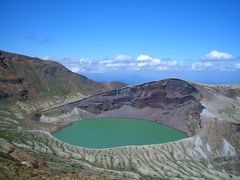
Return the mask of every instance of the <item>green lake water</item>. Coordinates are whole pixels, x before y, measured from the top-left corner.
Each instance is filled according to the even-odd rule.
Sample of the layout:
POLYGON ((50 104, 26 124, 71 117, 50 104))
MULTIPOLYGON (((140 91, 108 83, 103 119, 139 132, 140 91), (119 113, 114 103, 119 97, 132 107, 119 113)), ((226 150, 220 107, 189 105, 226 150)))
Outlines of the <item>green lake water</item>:
POLYGON ((185 133, 164 125, 157 124, 146 120, 140 120, 125 118, 98 118, 94 119, 83 120, 73 123, 69 126, 64 128, 57 132, 52 135, 62 141, 75 145, 85 147, 98 149, 99 148, 109 148, 130 145, 142 145, 157 144, 162 143, 179 140, 188 137, 185 133))

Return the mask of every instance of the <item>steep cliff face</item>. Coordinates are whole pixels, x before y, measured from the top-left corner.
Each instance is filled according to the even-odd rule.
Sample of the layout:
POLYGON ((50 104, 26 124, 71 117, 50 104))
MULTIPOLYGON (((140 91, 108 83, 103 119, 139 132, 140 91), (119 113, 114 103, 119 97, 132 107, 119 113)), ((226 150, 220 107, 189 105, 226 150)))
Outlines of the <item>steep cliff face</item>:
POLYGON ((6 99, 25 100, 29 98, 41 97, 52 96, 62 96, 66 95, 79 93, 83 95, 90 95, 99 93, 107 90, 107 88, 103 85, 94 81, 90 80, 84 76, 74 73, 67 69, 62 65, 58 63, 51 61, 45 61, 38 58, 31 57, 0 51, 0 100, 6 99))

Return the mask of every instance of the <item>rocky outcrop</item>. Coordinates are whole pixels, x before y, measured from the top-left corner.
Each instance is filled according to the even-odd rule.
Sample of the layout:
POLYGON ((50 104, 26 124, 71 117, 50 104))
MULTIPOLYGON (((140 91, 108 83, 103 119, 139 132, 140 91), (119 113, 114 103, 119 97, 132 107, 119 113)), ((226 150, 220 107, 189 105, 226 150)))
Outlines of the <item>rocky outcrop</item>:
POLYGON ((10 99, 13 100, 27 100, 29 93, 29 91, 30 87, 28 83, 21 78, 17 78, 7 79, 0 78, 0 100, 10 99))

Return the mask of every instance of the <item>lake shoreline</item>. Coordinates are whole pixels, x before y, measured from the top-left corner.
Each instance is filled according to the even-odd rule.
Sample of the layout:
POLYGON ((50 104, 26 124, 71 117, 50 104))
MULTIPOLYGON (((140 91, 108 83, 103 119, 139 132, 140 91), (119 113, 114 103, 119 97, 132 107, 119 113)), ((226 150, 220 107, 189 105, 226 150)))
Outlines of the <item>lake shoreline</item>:
POLYGON ((134 146, 145 145, 158 144, 175 141, 183 139, 188 138, 187 133, 168 126, 163 124, 154 122, 154 121, 143 119, 128 118, 114 117, 100 117, 98 118, 92 118, 75 121, 68 123, 65 127, 51 133, 56 138, 64 142, 78 146, 88 148, 98 149, 107 148, 111 148, 127 146, 134 146))

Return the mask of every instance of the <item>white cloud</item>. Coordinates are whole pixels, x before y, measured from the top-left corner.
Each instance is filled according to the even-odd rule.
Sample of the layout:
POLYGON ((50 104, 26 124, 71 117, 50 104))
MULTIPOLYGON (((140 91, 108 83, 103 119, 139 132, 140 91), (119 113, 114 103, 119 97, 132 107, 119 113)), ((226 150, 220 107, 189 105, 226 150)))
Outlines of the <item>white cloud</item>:
POLYGON ((136 66, 139 68, 144 67, 149 65, 149 63, 145 62, 139 62, 141 63, 137 63, 136 66))
POLYGON ((235 64, 233 65, 235 69, 240 70, 240 62, 239 64, 235 64))
POLYGON ((140 61, 137 65, 138 68, 150 68, 154 70, 156 70, 161 71, 166 70, 164 71, 169 70, 177 69, 177 66, 179 69, 181 65, 182 64, 175 60, 161 60, 157 58, 153 58, 149 56, 145 55, 141 55, 135 60, 140 61))
POLYGON ((160 66, 156 67, 156 70, 161 71, 165 71, 169 70, 169 68, 165 66, 160 66))
POLYGON ((120 55, 115 56, 113 59, 117 61, 131 61, 133 58, 131 56, 127 55, 120 54, 120 55))
POLYGON ((152 60, 152 57, 151 57, 147 55, 139 55, 141 56, 137 57, 137 60, 140 61, 145 61, 152 60))
POLYGON ((156 70, 161 71, 176 70, 181 68, 182 66, 182 64, 175 60, 170 60, 172 61, 161 61, 157 67, 156 66, 156 70))
POLYGON ((151 66, 155 66, 161 64, 162 61, 160 59, 154 58, 156 59, 152 59, 150 63, 151 66))
POLYGON ((162 65, 166 65, 172 67, 179 65, 177 64, 179 63, 175 60, 171 60, 173 61, 162 61, 161 63, 162 65))
POLYGON ((218 50, 214 50, 205 55, 202 59, 204 61, 214 61, 229 60, 234 60, 237 58, 233 55, 225 52, 216 51, 218 50))
POLYGON ((106 64, 113 63, 113 60, 103 60, 98 63, 100 64, 106 64))
POLYGON ((203 70, 213 67, 213 64, 209 62, 198 62, 193 64, 192 65, 192 70, 203 70))
POLYGON ((46 56, 41 59, 45 60, 50 60, 50 56, 46 56))
POLYGON ((78 61, 81 63, 85 63, 90 64, 93 62, 89 60, 84 58, 82 58, 78 61))
POLYGON ((75 67, 70 67, 70 69, 71 71, 76 73, 80 72, 80 68, 77 66, 73 66, 75 67))
POLYGON ((240 69, 240 63, 236 64, 228 64, 223 66, 219 66, 219 68, 218 69, 222 71, 239 71, 240 69))
POLYGON ((104 65, 109 68, 117 68, 126 67, 127 65, 128 64, 118 63, 111 63, 104 65))

